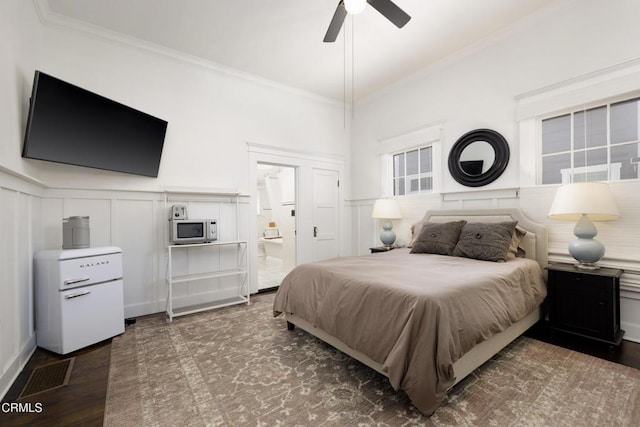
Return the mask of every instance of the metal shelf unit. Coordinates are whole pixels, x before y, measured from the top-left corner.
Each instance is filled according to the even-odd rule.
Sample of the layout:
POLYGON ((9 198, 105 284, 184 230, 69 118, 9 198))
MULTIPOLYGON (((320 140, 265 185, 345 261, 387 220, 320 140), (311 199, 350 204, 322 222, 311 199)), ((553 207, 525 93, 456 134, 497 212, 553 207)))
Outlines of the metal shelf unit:
MULTIPOLYGON (((249 277, 247 257, 248 253, 247 240, 240 240, 240 206, 239 201, 240 193, 230 189, 223 189, 192 187, 166 187, 164 204, 167 211, 171 202, 176 200, 184 203, 188 200, 211 201, 221 198, 230 198, 235 210, 235 240, 224 240, 207 243, 175 245, 168 244, 167 249, 168 254, 167 277, 167 296, 166 311, 169 323, 176 317, 237 304, 250 303, 249 277), (205 251, 212 247, 235 246, 237 257, 235 267, 191 274, 178 275, 174 273, 174 251, 187 251, 187 256, 189 251, 205 251), (174 286, 212 279, 229 277, 238 276, 237 294, 231 297, 220 298, 209 302, 192 304, 178 307, 174 307, 174 286)), ((218 232, 220 237, 221 230, 219 228, 218 232)))
POLYGON ((214 309, 237 304, 250 303, 249 283, 247 269, 247 241, 239 240, 234 241, 227 241, 196 244, 174 245, 168 245, 168 258, 167 279, 168 289, 166 313, 167 313, 169 323, 176 317, 214 309), (174 275, 173 270, 173 255, 174 251, 186 251, 210 247, 233 246, 236 245, 237 257, 237 267, 232 269, 218 270, 203 273, 180 275, 174 275), (238 294, 232 297, 184 307, 174 308, 173 301, 174 297, 173 293, 173 289, 175 285, 182 283, 214 278, 230 277, 231 276, 238 276, 238 294))

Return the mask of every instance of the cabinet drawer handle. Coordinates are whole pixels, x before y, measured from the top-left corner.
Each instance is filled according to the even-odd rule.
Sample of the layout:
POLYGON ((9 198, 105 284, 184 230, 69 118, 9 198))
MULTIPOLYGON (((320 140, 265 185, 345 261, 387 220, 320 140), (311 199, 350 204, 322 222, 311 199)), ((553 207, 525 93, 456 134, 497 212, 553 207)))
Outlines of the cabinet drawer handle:
POLYGON ((64 280, 64 285, 66 285, 66 286, 74 284, 83 282, 91 280, 90 279, 90 277, 87 277, 83 278, 64 280))
POLYGON ((71 299, 87 295, 91 293, 90 291, 86 291, 84 292, 70 295, 66 295, 65 298, 66 299, 68 300, 71 299))

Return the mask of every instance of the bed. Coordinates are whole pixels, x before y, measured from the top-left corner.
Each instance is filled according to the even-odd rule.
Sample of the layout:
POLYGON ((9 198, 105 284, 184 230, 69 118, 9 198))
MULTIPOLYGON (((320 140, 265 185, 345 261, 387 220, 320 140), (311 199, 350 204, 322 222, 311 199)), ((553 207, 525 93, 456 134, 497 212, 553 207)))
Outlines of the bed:
POLYGON ((297 326, 388 377, 394 389, 404 391, 419 410, 428 416, 433 413, 448 390, 540 319, 540 306, 546 295, 544 268, 547 263, 547 233, 545 227, 528 219, 518 209, 494 209, 490 210, 443 210, 427 212, 422 220, 413 226, 423 227, 420 236, 437 236, 432 230, 458 228, 460 242, 489 237, 480 226, 504 231, 501 227, 506 224, 512 226, 510 233, 517 236, 518 255, 498 262, 475 259, 467 254, 460 256, 461 242, 452 253, 411 253, 424 242, 416 242, 412 248, 400 248, 386 252, 353 257, 343 257, 297 266, 285 277, 276 294, 273 308, 275 317, 285 313, 289 330, 297 326))

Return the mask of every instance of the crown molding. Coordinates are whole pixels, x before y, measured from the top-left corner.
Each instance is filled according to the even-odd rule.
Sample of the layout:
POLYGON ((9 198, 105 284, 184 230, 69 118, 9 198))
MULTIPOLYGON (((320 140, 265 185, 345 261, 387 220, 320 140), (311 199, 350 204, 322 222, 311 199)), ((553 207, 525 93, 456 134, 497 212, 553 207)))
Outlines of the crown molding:
POLYGON ((250 73, 246 72, 212 61, 196 56, 130 36, 95 25, 58 14, 50 9, 48 0, 33 0, 34 7, 42 25, 59 30, 76 32, 99 40, 117 45, 124 45, 195 66, 251 83, 267 87, 296 96, 335 107, 344 108, 344 101, 326 97, 250 73))

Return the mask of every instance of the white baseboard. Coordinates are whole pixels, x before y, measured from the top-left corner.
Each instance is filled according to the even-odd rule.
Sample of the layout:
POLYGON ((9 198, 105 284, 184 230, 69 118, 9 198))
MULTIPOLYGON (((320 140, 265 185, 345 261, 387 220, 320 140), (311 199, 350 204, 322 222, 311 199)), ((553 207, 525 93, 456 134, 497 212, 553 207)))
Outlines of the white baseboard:
MULTIPOLYGON (((230 288, 218 289, 194 294, 179 296, 174 296, 173 301, 174 308, 199 304, 205 302, 229 299, 238 295, 238 287, 228 287, 230 288)), ((124 306, 125 318, 132 318, 157 313, 163 313, 166 309, 166 298, 157 303, 144 303, 124 306)))
POLYGON ((15 357, 11 363, 9 363, 7 369, 0 378, 0 400, 3 400, 5 396, 35 351, 36 349, 36 336, 34 332, 30 338, 15 357))
POLYGON ((629 341, 633 342, 640 343, 640 325, 631 323, 621 322, 621 327, 625 332, 623 339, 629 341))

